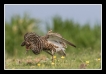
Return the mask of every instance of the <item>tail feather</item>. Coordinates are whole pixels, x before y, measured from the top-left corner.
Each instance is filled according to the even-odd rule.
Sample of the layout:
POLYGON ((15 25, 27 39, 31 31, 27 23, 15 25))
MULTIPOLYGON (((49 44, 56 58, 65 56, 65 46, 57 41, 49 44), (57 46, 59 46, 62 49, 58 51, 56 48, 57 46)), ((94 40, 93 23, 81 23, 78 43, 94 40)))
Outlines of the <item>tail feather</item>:
POLYGON ((65 42, 70 45, 74 47, 77 47, 75 45, 68 41, 62 38, 64 42, 65 42))

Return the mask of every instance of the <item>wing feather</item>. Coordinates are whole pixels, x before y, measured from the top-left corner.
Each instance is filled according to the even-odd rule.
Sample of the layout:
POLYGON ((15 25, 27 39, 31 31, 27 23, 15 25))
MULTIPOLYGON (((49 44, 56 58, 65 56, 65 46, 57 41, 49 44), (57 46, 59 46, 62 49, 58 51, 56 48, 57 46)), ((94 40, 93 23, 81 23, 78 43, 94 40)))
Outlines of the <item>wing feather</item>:
POLYGON ((75 45, 63 38, 62 37, 60 34, 56 33, 49 33, 47 34, 48 38, 47 40, 50 41, 48 42, 56 43, 60 44, 64 46, 66 46, 66 44, 69 44, 70 46, 77 47, 75 45), (61 43, 62 43, 63 44, 61 44, 61 43))

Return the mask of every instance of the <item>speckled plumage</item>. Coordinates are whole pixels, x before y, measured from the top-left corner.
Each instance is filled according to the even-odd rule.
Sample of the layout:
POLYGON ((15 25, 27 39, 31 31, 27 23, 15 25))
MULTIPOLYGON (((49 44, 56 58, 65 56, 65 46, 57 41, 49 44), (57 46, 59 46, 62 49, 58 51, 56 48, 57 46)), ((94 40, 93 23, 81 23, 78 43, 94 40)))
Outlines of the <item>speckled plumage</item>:
POLYGON ((48 30, 48 33, 44 36, 40 36, 35 33, 29 32, 31 33, 26 33, 24 36, 24 40, 21 45, 22 46, 26 46, 26 49, 27 51, 31 49, 33 53, 37 55, 38 53, 39 55, 42 50, 48 53, 52 56, 52 62, 53 60, 53 56, 56 52, 64 56, 66 56, 65 51, 64 51, 66 47, 67 49, 67 45, 65 44, 68 44, 72 46, 77 47, 75 45, 64 39, 61 35, 57 33, 53 33, 51 29, 49 32, 48 30))

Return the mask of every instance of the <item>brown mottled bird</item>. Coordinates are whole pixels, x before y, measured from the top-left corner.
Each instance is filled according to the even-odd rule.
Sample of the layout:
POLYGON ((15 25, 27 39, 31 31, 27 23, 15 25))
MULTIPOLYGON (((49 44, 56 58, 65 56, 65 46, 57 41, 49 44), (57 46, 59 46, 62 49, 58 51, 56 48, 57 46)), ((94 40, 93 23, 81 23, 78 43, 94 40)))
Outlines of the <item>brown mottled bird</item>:
POLYGON ((40 36, 35 33, 30 32, 32 33, 26 33, 24 36, 24 40, 21 45, 22 46, 26 46, 26 51, 30 50, 31 49, 33 53, 37 55, 38 53, 39 55, 42 50, 46 52, 52 56, 52 62, 53 60, 53 56, 56 52, 61 55, 66 56, 65 51, 64 51, 66 47, 67 49, 67 45, 65 44, 68 44, 74 47, 77 47, 75 45, 63 38, 60 34, 56 33, 53 33, 52 30, 48 31, 48 33, 44 36, 40 36))

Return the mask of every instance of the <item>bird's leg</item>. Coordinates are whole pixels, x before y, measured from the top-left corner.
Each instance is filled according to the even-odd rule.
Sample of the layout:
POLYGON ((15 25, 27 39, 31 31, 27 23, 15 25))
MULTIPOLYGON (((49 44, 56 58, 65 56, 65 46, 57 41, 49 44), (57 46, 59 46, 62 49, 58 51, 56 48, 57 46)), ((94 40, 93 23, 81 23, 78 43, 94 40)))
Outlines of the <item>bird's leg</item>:
POLYGON ((52 62, 54 62, 54 59, 52 54, 52 62))
POLYGON ((50 51, 45 50, 45 52, 46 52, 52 56, 52 53, 48 52, 50 51))
POLYGON ((25 54, 27 54, 28 50, 26 50, 25 54))
POLYGON ((51 52, 52 52, 52 62, 54 62, 54 57, 53 59, 54 53, 53 49, 51 52))
POLYGON ((31 49, 26 49, 25 55, 26 53, 27 55, 28 50, 29 50, 31 49))
POLYGON ((62 50, 63 53, 66 58, 66 54, 64 50, 62 50))

